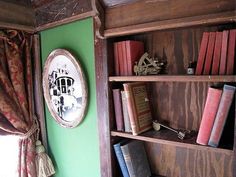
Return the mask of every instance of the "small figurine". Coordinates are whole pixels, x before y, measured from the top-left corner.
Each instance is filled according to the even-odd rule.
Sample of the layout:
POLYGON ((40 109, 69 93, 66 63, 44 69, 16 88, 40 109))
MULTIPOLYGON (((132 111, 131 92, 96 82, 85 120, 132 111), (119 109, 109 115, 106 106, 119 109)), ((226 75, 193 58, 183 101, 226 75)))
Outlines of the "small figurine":
POLYGON ((144 53, 138 62, 135 63, 134 68, 134 73, 137 75, 142 75, 155 74, 159 74, 164 68, 165 70, 166 63, 154 58, 150 58, 148 57, 148 53, 144 53))

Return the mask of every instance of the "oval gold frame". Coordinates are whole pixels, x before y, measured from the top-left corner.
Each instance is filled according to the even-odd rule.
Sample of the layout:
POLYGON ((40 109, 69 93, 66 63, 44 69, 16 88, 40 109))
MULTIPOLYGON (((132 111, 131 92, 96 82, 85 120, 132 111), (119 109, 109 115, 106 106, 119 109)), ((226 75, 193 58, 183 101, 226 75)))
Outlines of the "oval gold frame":
POLYGON ((58 124, 59 124, 63 127, 69 128, 73 128, 80 124, 84 118, 87 110, 88 99, 88 95, 86 79, 80 63, 70 52, 64 49, 54 49, 48 56, 44 66, 43 75, 43 87, 44 97, 48 108, 51 114, 58 124), (76 97, 75 92, 82 96, 76 97), (75 90, 74 85, 77 85, 78 90, 75 90), (68 65, 71 68, 68 70, 66 70, 68 65), (71 75, 78 76, 75 78, 71 77, 71 75), (73 73, 70 75, 68 74, 73 73))

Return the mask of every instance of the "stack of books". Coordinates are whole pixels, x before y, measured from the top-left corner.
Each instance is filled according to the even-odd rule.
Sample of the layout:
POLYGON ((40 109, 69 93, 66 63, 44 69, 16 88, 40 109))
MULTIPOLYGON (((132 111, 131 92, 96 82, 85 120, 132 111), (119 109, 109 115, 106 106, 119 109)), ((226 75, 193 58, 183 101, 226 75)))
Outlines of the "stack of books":
POLYGON ((118 131, 132 132, 133 135, 137 135, 152 128, 152 117, 150 105, 150 101, 147 90, 147 86, 146 83, 142 82, 134 82, 132 83, 124 83, 123 85, 123 89, 113 89, 113 98, 115 117, 116 123, 116 127, 118 131))
POLYGON ((133 140, 127 142, 123 141, 113 145, 116 156, 122 173, 123 177, 152 177, 151 172, 148 160, 145 149, 144 144, 142 141, 133 140))
POLYGON ((203 34, 201 43, 199 53, 195 74, 198 75, 230 75, 234 74, 235 58, 236 33, 236 29, 232 29, 230 30, 226 30, 219 32, 204 32, 203 34))

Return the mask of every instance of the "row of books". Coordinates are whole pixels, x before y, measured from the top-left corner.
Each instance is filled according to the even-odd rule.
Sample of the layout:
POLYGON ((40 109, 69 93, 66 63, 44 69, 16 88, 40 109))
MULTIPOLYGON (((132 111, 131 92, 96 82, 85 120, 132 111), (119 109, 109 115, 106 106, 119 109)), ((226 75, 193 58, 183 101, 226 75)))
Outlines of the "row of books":
POLYGON ((235 95, 235 91, 236 87, 231 85, 227 85, 225 84, 223 88, 223 90, 218 88, 210 87, 209 86, 205 104, 202 117, 198 134, 197 139, 197 143, 203 145, 208 145, 214 147, 218 147, 226 121, 228 117, 230 108, 233 101, 235 95))
POLYGON ((144 144, 142 141, 132 140, 130 141, 124 141, 117 143, 113 145, 116 156, 122 173, 123 177, 152 177, 151 172, 148 160, 145 149, 144 144))
POLYGON ((235 57, 236 35, 236 29, 232 29, 230 30, 226 30, 219 32, 204 32, 202 37, 202 41, 201 41, 198 59, 195 74, 198 75, 226 75, 224 74, 230 75, 234 74, 235 57))
POLYGON ((123 85, 123 89, 113 89, 113 97, 114 109, 115 113, 116 127, 118 131, 132 132, 133 135, 137 135, 143 132, 152 128, 152 118, 150 105, 150 101, 148 96, 147 87, 146 83, 142 82, 135 82, 131 83, 124 83, 123 85))
POLYGON ((114 57, 115 71, 115 75, 118 76, 130 76, 134 74, 133 69, 134 65, 136 61, 138 62, 141 57, 144 53, 144 43, 140 41, 128 40, 124 41, 115 42, 113 46, 114 50, 114 57))

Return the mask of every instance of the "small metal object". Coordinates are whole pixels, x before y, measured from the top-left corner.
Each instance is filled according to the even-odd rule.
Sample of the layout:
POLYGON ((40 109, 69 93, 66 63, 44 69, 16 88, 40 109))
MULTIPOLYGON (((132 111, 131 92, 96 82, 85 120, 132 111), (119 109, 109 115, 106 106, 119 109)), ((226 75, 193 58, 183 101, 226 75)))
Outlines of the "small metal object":
POLYGON ((163 127, 169 130, 170 130, 178 135, 178 138, 182 140, 185 138, 186 134, 186 133, 190 133, 190 131, 186 130, 178 130, 168 126, 160 123, 156 121, 153 121, 153 128, 158 131, 160 130, 160 127, 163 127))

